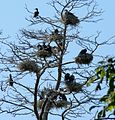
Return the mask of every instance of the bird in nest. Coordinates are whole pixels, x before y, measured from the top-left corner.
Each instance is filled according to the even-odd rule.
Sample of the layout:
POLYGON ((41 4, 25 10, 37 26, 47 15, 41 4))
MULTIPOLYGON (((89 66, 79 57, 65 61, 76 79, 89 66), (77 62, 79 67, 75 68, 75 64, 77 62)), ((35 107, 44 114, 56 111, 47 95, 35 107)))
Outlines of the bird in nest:
POLYGON ((79 55, 81 55, 86 54, 87 50, 88 49, 84 49, 80 51, 79 55))

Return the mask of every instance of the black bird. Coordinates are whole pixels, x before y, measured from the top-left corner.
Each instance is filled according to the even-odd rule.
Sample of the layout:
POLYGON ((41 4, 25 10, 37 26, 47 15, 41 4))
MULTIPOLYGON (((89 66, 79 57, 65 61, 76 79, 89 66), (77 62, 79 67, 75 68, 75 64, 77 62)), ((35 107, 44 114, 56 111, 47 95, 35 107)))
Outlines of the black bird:
POLYGON ((75 77, 76 76, 72 75, 69 77, 69 81, 73 83, 75 79, 75 77))
POLYGON ((69 15, 73 16, 75 15, 67 10, 65 10, 65 15, 69 15))
POLYGON ((47 45, 46 47, 45 42, 43 42, 43 49, 46 50, 47 49, 47 45))
POLYGON ((42 50, 42 45, 38 44, 37 46, 38 50, 42 50))
POLYGON ((45 50, 51 53, 52 53, 52 49, 50 45, 47 45, 47 48, 45 50))
POLYGON ((11 73, 9 76, 9 86, 13 86, 13 81, 11 73))
POLYGON ((40 94, 39 98, 40 96, 39 100, 43 100, 44 99, 40 94))
POLYGON ((37 17, 39 14, 38 8, 35 8, 34 17, 37 17))
POLYGON ((79 55, 86 54, 87 50, 88 49, 84 49, 80 51, 79 55))
POLYGON ((70 77, 70 74, 68 73, 66 73, 64 79, 66 81, 68 81, 70 77))
POLYGON ((63 94, 59 93, 60 99, 67 101, 67 99, 65 95, 66 94, 63 94))
POLYGON ((59 33, 58 29, 55 29, 54 33, 57 34, 59 33))

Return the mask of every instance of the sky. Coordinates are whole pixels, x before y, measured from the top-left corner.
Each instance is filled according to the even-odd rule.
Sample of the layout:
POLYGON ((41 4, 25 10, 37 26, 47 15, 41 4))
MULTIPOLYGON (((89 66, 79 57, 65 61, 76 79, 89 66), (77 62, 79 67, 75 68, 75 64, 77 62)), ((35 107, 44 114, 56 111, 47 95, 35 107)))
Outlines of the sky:
MULTIPOLYGON (((0 30, 4 31, 3 32, 3 36, 7 36, 6 35, 10 36, 9 41, 15 40, 16 38, 16 34, 20 32, 18 31, 23 28, 28 28, 29 24, 25 19, 25 18, 30 16, 30 14, 26 11, 25 7, 25 3, 27 5, 29 10, 33 12, 35 8, 39 8, 40 12, 43 16, 47 16, 51 14, 50 13, 54 12, 44 3, 48 2, 45 0, 0 0, 0 30)), ((115 9, 115 0, 97 0, 97 2, 99 6, 100 9, 101 7, 104 11, 103 15, 100 17, 104 19, 98 23, 89 25, 85 25, 84 28, 83 34, 88 34, 92 32, 92 34, 96 32, 96 31, 100 31, 102 32, 99 38, 100 41, 102 41, 106 40, 112 36, 115 35, 115 17, 114 13, 115 9), (85 31, 85 29, 88 29, 88 31, 85 31)), ((105 55, 115 56, 115 52, 112 51, 115 51, 115 45, 111 47, 103 47, 101 51, 100 48, 97 52, 101 54, 107 54, 105 55)), ((0 116, 0 120, 7 120, 5 119, 14 120, 23 120, 27 118, 25 117, 13 117, 12 115, 8 115, 5 114, 1 115, 0 116)), ((29 120, 34 120, 35 118, 31 116, 30 116, 26 119, 29 120)))

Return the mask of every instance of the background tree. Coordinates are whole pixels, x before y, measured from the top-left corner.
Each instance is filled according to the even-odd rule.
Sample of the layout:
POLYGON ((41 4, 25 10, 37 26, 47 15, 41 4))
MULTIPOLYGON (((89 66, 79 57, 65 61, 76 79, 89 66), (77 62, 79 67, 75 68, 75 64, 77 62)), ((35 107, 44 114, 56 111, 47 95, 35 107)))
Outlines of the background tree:
MULTIPOLYGON (((100 97, 95 94, 95 87, 87 87, 88 81, 90 81, 98 64, 96 60, 96 56, 100 60, 104 58, 103 56, 95 55, 95 51, 97 50, 99 46, 110 44, 110 39, 101 43, 98 40, 100 33, 99 31, 95 36, 84 37, 80 37, 79 25, 83 22, 92 22, 96 23, 101 19, 97 17, 100 16, 103 10, 97 10, 96 2, 93 0, 85 0, 75 1, 71 0, 57 1, 59 0, 54 1, 52 0, 49 4, 55 11, 55 17, 43 17, 39 10, 38 16, 33 15, 25 20, 29 21, 31 26, 35 25, 38 26, 31 30, 23 29, 20 31, 22 35, 18 35, 18 40, 14 42, 5 41, 1 39, 1 44, 5 47, 1 51, 0 55, 1 63, 1 75, 5 76, 1 82, 1 91, 2 96, 0 99, 1 107, 0 109, 1 113, 10 113, 14 115, 23 115, 34 114, 38 120, 48 120, 48 114, 56 116, 63 120, 66 119, 75 119, 90 112, 89 109, 91 105, 96 106, 100 98, 100 97), (81 10, 86 10, 85 16, 79 16, 77 15, 81 10), (60 109, 58 113, 55 114, 55 110, 60 109)), ((26 6, 27 11, 31 14, 31 13, 26 6)), ((96 87, 97 84, 92 84, 96 87)))

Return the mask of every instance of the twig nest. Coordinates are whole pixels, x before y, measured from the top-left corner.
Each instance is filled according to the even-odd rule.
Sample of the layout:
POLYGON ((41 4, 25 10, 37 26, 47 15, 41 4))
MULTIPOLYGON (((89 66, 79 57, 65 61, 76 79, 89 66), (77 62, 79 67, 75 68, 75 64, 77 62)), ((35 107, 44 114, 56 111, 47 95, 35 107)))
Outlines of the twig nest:
POLYGON ((50 41, 61 41, 65 38, 60 34, 51 34, 49 38, 50 41))
POLYGON ((39 68, 35 61, 26 60, 26 61, 21 62, 18 66, 18 67, 22 72, 26 71, 35 72, 40 72, 40 66, 39 68))
POLYGON ((52 53, 49 51, 47 51, 43 49, 42 50, 38 50, 36 53, 38 57, 44 58, 47 57, 51 57, 52 53))
POLYGON ((79 64, 90 64, 91 63, 93 59, 93 55, 88 53, 79 55, 75 58, 75 62, 79 64))
POLYGON ((77 93, 81 91, 83 86, 83 85, 79 83, 74 82, 72 83, 67 84, 65 83, 67 88, 66 89, 71 92, 77 92, 77 93))
POLYGON ((63 17, 61 18, 63 23, 67 25, 70 25, 68 24, 73 25, 77 25, 80 21, 77 16, 76 16, 72 13, 66 10, 65 9, 65 13, 61 16, 63 17))
POLYGON ((55 108, 59 109, 57 108, 64 108, 62 107, 66 108, 68 104, 69 106, 70 102, 63 100, 59 100, 55 102, 55 108))

